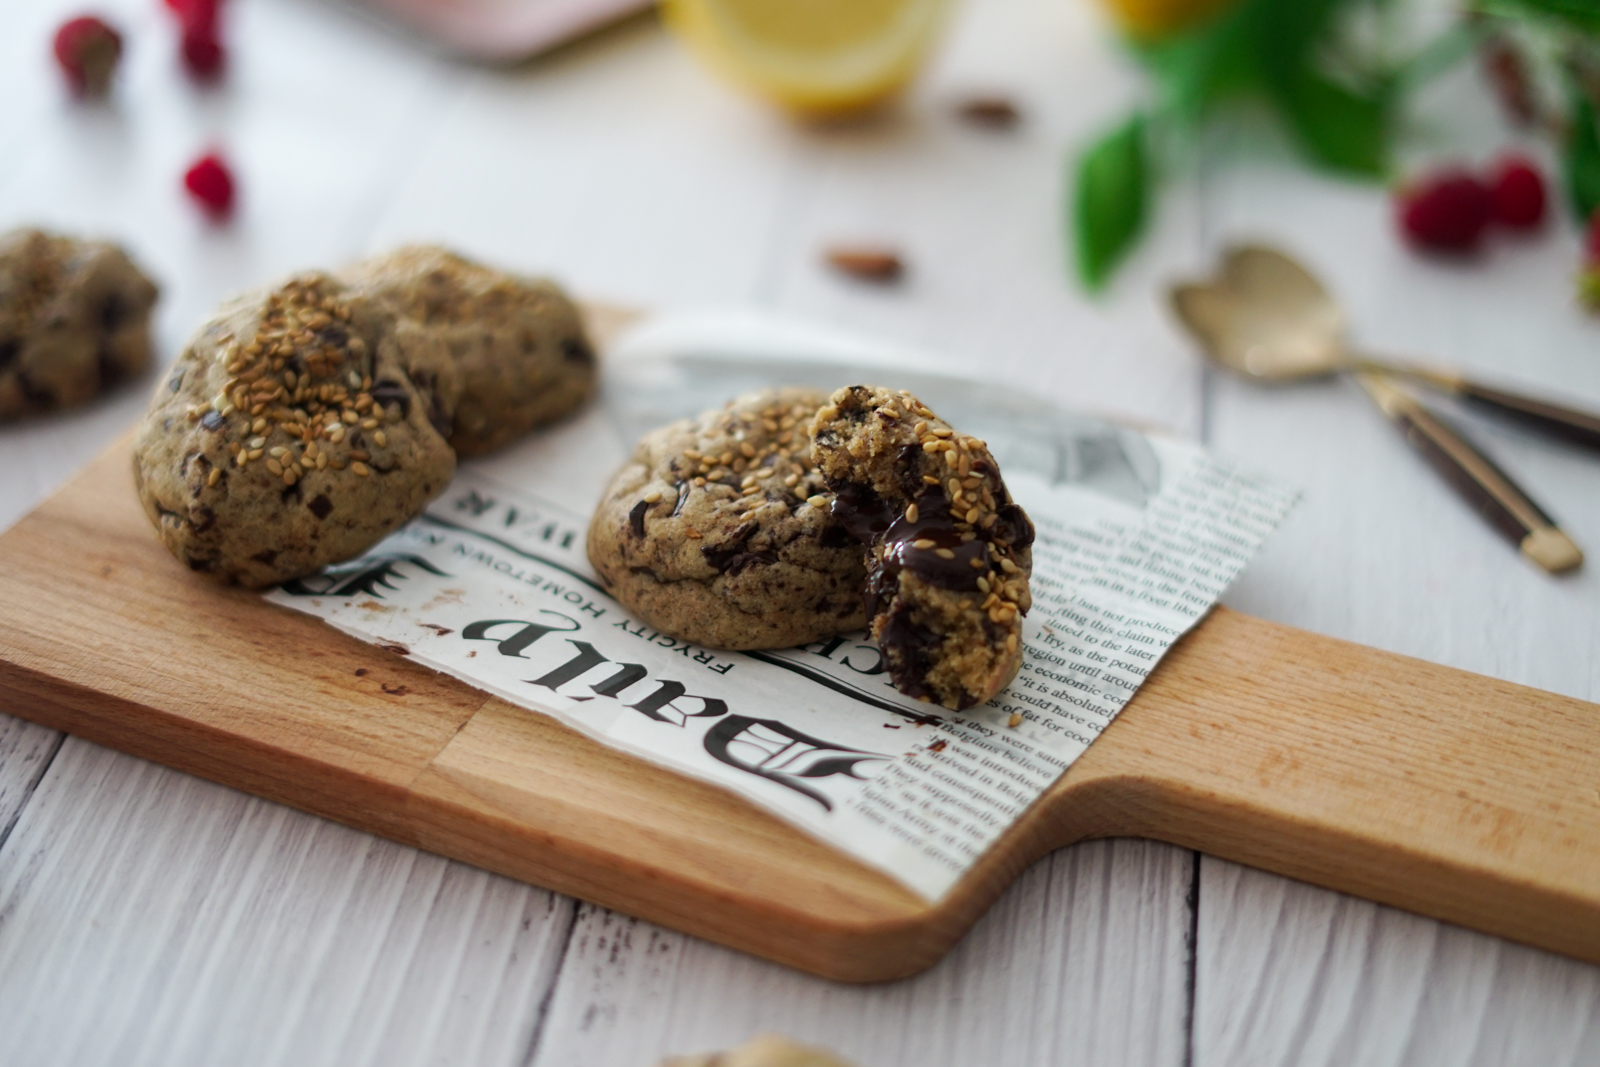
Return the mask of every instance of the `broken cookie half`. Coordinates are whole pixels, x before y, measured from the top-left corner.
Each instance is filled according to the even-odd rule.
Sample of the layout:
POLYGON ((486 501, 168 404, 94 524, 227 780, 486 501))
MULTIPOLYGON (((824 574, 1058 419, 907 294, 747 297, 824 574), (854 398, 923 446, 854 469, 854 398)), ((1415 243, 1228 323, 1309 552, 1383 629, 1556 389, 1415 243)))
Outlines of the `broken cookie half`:
POLYGON ((866 608, 871 636, 878 644, 894 684, 902 693, 958 711, 989 701, 1014 678, 1022 657, 1022 619, 1031 605, 1029 582, 1034 528, 1024 511, 1010 499, 996 462, 983 441, 956 431, 908 392, 857 384, 836 391, 811 424, 812 454, 834 497, 831 512, 849 534, 867 546, 866 608))

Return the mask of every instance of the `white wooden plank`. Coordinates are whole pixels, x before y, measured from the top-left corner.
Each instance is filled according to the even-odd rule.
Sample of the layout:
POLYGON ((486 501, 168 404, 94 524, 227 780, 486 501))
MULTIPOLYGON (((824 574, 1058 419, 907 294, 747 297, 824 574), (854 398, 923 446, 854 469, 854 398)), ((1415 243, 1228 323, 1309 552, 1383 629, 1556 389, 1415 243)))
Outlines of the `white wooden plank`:
POLYGON ((392 843, 70 738, 0 853, 0 1063, 34 1065, 333 1064, 522 1064, 571 924, 573 904, 553 894, 392 843))
MULTIPOLYGON (((1266 390, 1214 374, 1209 383, 1209 444, 1305 490, 1303 502, 1226 599, 1233 607, 1287 623, 1581 698, 1600 699, 1600 581, 1593 563, 1577 575, 1552 580, 1527 564, 1457 500, 1349 383, 1323 382, 1266 390)), ((1590 1064, 1600 1062, 1600 969, 1208 858, 1202 863, 1197 926, 1194 1062, 1198 1067, 1279 1064, 1590 1064)), ((1578 258, 1577 237, 1565 222, 1539 241, 1497 241, 1478 262, 1427 262, 1406 251, 1395 236, 1385 190, 1309 176, 1249 132, 1233 131, 1247 161, 1211 171, 1206 212, 1210 249, 1240 237, 1269 238, 1303 256, 1348 306, 1355 338, 1374 347, 1465 365, 1478 373, 1576 397, 1600 411, 1600 346, 1595 323, 1573 306, 1570 276, 1578 258)), ((1466 427, 1593 553, 1600 552, 1600 464, 1593 455, 1473 418, 1466 427)), ((1468 76, 1449 83, 1428 124, 1436 145, 1495 143, 1494 120, 1468 76)))
POLYGON ((652 1067, 664 1054, 711 1050, 740 1043, 760 1031, 777 1031, 833 1049, 865 1067, 934 1067, 980 1063, 1002 1067, 1056 1063, 1107 1065, 1183 1063, 1186 1042, 1188 893, 1193 854, 1147 841, 1090 842, 1055 854, 1030 870, 943 962, 922 975, 896 983, 856 987, 818 979, 598 908, 583 906, 534 1062, 535 1067, 652 1067))
POLYGON ((16 821, 56 752, 64 735, 27 721, 0 713, 0 848, 2 848, 16 821))
POLYGON ((1235 1067, 1364 1065, 1368 1067, 1418 1067, 1480 1065, 1502 1067, 1558 1067, 1600 1064, 1600 968, 1207 857, 1202 859, 1194 1064, 1235 1067))
POLYGON ((727 90, 702 69, 649 17, 633 21, 516 69, 476 71, 441 120, 415 148, 417 167, 396 189, 369 240, 372 252, 410 241, 443 241, 468 254, 525 271, 548 273, 583 296, 653 307, 745 302, 759 279, 769 234, 785 212, 794 135, 785 122, 768 110, 727 90))

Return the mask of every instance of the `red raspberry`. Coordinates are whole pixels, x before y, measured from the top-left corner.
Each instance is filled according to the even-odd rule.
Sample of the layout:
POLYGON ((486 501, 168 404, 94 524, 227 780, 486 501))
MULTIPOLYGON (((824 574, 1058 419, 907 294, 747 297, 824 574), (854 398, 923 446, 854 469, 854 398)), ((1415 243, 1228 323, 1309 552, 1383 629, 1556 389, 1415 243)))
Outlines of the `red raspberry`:
POLYGON ((225 52, 213 29, 199 29, 186 25, 181 36, 180 53, 183 64, 193 78, 200 81, 211 81, 220 76, 225 62, 225 52))
POLYGON ((81 16, 62 24, 54 38, 53 47, 55 56, 73 90, 86 97, 103 97, 109 92, 111 80, 120 56, 122 45, 120 34, 97 16, 81 16))
POLYGON ((1489 190, 1479 180, 1463 169, 1454 168, 1438 172, 1422 181, 1402 189, 1397 195, 1397 218, 1403 233, 1410 243, 1421 250, 1466 253, 1476 250, 1491 216, 1493 200, 1489 190))
POLYGON ((1492 213, 1494 222, 1512 229, 1530 230, 1538 227, 1544 219, 1547 199, 1544 180, 1539 170, 1525 157, 1512 155, 1502 158, 1491 171, 1490 186, 1493 204, 1492 213))
POLYGON ((195 79, 203 82, 215 80, 221 73, 225 64, 226 52, 221 42, 218 19, 220 0, 164 0, 165 4, 177 17, 181 26, 180 58, 184 67, 195 79))
POLYGON ((210 153, 200 159, 185 172, 184 183, 193 198, 198 201, 213 220, 222 221, 231 215, 234 201, 235 187, 230 170, 217 153, 210 153))
POLYGON ((177 17, 181 25, 186 28, 192 28, 214 33, 218 20, 219 0, 164 0, 165 4, 177 17))

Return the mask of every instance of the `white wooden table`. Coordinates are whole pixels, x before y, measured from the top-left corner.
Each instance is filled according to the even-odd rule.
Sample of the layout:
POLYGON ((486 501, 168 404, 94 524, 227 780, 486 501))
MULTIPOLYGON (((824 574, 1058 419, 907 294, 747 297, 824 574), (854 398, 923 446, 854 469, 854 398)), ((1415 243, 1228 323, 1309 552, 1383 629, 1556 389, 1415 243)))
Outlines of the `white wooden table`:
MULTIPOLYGON (((1063 153, 1134 100, 1142 83, 1084 0, 974 0, 962 10, 947 49, 898 117, 853 129, 802 130, 711 80, 646 18, 520 68, 493 72, 456 64, 322 0, 228 0, 235 62, 223 89, 197 92, 174 70, 172 29, 157 0, 100 0, 129 33, 124 78, 109 109, 67 103, 47 54, 50 32, 78 3, 12 0, 0 12, 0 228, 35 221, 122 239, 164 283, 158 338, 167 359, 222 295, 307 265, 331 265, 411 239, 441 240, 495 262, 558 276, 584 296, 656 307, 752 303, 924 345, 975 371, 1076 404, 1170 425, 1305 490, 1305 501, 1226 600, 1245 612, 1590 700, 1600 700, 1600 576, 1548 580, 1522 563, 1439 484, 1348 385, 1332 382, 1266 392, 1204 372, 1159 304, 1158 288, 1238 236, 1265 236, 1303 253, 1349 303, 1359 338, 1600 402, 1600 324, 1573 309, 1569 287, 1578 241, 1568 227, 1461 268, 1423 264, 1397 247, 1383 190, 1308 175, 1269 134, 1245 125, 1218 134, 1197 170, 1168 186, 1151 237, 1103 299, 1087 300, 1065 276, 1058 227, 1063 153), (243 209, 232 227, 206 226, 179 193, 179 174, 212 141, 237 162, 243 209), (912 268, 905 286, 880 290, 831 277, 817 260, 823 242, 869 237, 901 246, 912 268), (953 122, 949 102, 972 90, 1000 90, 1025 107, 1025 125, 1008 134, 953 122)), ((918 979, 879 987, 843 987, 357 832, 0 715, 0 1062, 7 1065, 430 1064, 636 1067, 776 1029, 829 1044, 867 1067, 962 1065, 1600 1064, 1600 969, 1152 842, 1101 841, 1059 852, 1026 874, 946 961, 918 979)), ((18 517, 100 449, 144 404, 131 393, 86 411, 0 430, 0 522, 18 517)), ((1475 423, 1482 437, 1593 552, 1600 552, 1600 462, 1582 453, 1475 423)), ((1416 120, 1416 144, 1491 143, 1499 120, 1468 74, 1437 90, 1416 120)))

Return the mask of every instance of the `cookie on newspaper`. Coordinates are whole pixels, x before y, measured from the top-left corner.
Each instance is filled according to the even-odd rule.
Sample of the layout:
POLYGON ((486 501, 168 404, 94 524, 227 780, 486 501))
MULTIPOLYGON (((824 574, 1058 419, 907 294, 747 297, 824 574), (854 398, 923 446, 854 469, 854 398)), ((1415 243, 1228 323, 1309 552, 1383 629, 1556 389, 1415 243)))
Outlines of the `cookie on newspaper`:
POLYGON ((0 420, 82 404, 115 384, 142 372, 151 361, 150 314, 158 289, 115 245, 51 235, 38 230, 15 230, 0 237, 0 420))
POLYGON ((958 710, 988 701, 1012 680, 1021 662, 1021 618, 1032 604, 1028 585, 1034 529, 1023 510, 1011 501, 995 461, 982 441, 955 431, 909 393, 859 384, 836 391, 811 424, 816 460, 836 499, 832 511, 854 537, 869 545, 867 603, 871 631, 896 686, 905 694, 958 710))
POLYGON ((345 276, 363 294, 386 302, 400 316, 440 336, 455 361, 459 389, 449 441, 459 456, 477 455, 500 448, 538 426, 559 419, 583 404, 594 392, 598 364, 575 305, 551 282, 521 277, 482 266, 435 246, 412 246, 356 264, 345 276))
POLYGON ((818 1048, 799 1045, 778 1035, 763 1034, 738 1047, 717 1053, 679 1057, 670 1057, 662 1062, 660 1067, 851 1067, 847 1063, 818 1048))
POLYGON ((587 542, 590 561, 613 594, 640 618, 666 634, 709 647, 743 649, 792 647, 863 626, 864 551, 831 517, 821 477, 812 459, 807 428, 825 396, 810 389, 785 388, 748 394, 721 408, 656 430, 640 440, 630 461, 614 475, 592 520, 587 542))
POLYGON ((225 305, 199 332, 159 385, 135 438, 134 471, 139 498, 170 551, 192 569, 222 581, 258 588, 317 571, 322 566, 358 554, 420 512, 449 482, 456 460, 446 440, 455 390, 454 365, 439 339, 395 317, 386 305, 360 297, 326 274, 307 272, 270 291, 250 293, 225 305))

